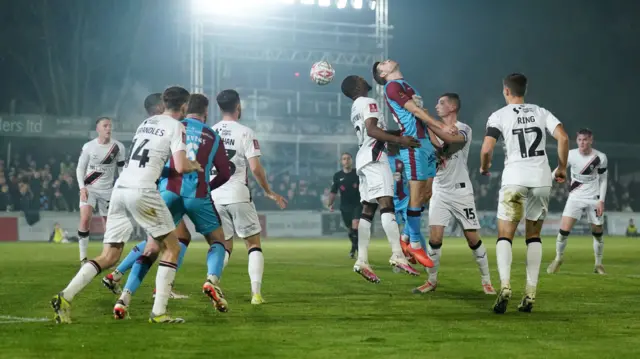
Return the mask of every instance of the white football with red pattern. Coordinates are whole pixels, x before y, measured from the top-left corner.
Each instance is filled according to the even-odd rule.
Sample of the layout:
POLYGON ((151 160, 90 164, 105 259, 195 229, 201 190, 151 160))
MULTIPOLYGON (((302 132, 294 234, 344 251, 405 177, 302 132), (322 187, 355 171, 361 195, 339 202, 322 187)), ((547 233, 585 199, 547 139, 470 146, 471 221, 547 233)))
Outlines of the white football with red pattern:
POLYGON ((311 69, 310 74, 311 79, 317 84, 322 86, 331 83, 335 75, 335 71, 331 65, 326 61, 321 61, 314 63, 311 69))

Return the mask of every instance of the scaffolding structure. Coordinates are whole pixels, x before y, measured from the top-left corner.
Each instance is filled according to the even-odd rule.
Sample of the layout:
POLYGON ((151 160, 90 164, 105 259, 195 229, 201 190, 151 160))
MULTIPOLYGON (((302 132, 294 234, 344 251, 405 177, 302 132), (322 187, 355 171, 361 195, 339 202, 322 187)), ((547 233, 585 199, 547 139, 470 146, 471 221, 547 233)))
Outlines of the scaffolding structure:
MULTIPOLYGON (((191 24, 190 59, 190 75, 191 91, 195 93, 206 93, 211 97, 223 90, 221 83, 228 65, 238 61, 255 62, 256 66, 266 63, 288 63, 307 64, 309 69, 314 62, 324 60, 332 64, 337 70, 341 67, 360 68, 370 74, 373 62, 388 58, 388 47, 392 27, 389 23, 388 12, 388 0, 376 0, 374 11, 366 6, 361 9, 346 8, 340 10, 300 4, 282 7, 273 11, 251 11, 219 16, 195 16, 191 24), (330 21, 325 19, 334 17, 325 15, 330 11, 348 17, 349 12, 354 13, 354 21, 330 21)), ((277 133, 259 134, 262 141, 267 141, 296 143, 296 157, 299 151, 299 143, 321 143, 328 136, 292 135, 281 135, 277 133)), ((289 97, 289 107, 300 108, 300 93, 293 90, 272 90, 268 82, 263 88, 243 89, 243 99, 249 93, 259 97, 259 93, 289 97)), ((329 101, 328 106, 340 116, 349 114, 340 112, 346 99, 338 91, 331 94, 324 93, 306 94, 301 98, 307 99, 311 96, 324 96, 321 101, 329 101)), ((355 137, 351 134, 331 135, 331 143, 337 143, 336 153, 340 155, 342 147, 354 144, 355 137)), ((382 103, 382 87, 375 85, 375 97, 382 103)), ((251 116, 258 122, 265 116, 256 110, 251 116)), ((214 114, 218 112, 211 108, 209 113, 214 114)))

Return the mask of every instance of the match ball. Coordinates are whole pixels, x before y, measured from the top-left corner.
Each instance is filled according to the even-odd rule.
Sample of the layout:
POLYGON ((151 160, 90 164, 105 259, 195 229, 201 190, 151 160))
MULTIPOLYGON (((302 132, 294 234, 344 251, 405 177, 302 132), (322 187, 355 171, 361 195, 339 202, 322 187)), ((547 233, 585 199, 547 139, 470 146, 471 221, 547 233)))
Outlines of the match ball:
POLYGON ((310 74, 310 78, 317 84, 322 86, 331 83, 335 75, 335 71, 331 65, 326 61, 321 61, 314 63, 311 69, 310 74))

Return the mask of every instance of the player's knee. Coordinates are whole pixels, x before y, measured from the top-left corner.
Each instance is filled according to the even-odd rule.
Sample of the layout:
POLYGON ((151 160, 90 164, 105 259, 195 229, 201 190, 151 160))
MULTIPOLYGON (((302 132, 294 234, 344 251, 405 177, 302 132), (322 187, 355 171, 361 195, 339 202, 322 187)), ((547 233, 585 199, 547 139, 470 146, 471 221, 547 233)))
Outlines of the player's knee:
POLYGON ((503 237, 499 237, 496 242, 496 244, 497 244, 501 242, 508 242, 511 246, 512 244, 512 240, 511 238, 503 237))
POLYGON ((360 217, 361 221, 365 221, 371 223, 373 222, 373 213, 365 213, 364 210, 360 217))
POLYGON ((377 209, 378 205, 379 204, 363 201, 362 204, 363 208, 362 213, 362 215, 365 215, 373 217, 374 214, 377 209))
POLYGON ((139 264, 151 266, 157 259, 158 257, 158 253, 151 253, 147 255, 142 255, 135 261, 139 264))
POLYGON ((477 230, 473 229, 469 230, 465 230, 464 233, 467 243, 470 248, 474 249, 473 247, 477 246, 480 241, 480 239, 477 230))
POLYGON ((254 248, 261 248, 261 244, 259 234, 258 234, 245 238, 245 240, 246 246, 249 251, 254 248))
POLYGON ((559 235, 564 238, 561 239, 566 239, 566 237, 569 237, 571 232, 567 230, 560 229, 559 231, 559 235))

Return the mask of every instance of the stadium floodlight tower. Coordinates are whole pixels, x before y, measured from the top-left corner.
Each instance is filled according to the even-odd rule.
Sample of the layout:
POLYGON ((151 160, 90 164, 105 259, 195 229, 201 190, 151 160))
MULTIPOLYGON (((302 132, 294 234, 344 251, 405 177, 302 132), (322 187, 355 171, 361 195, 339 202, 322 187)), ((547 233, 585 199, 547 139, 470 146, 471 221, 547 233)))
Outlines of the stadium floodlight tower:
MULTIPOLYGON (((353 131, 332 131, 325 125, 340 118, 342 123, 348 124, 350 103, 340 92, 340 84, 345 75, 359 74, 371 81, 371 67, 374 62, 386 58, 391 27, 388 23, 388 0, 192 0, 190 70, 192 92, 207 93, 211 97, 225 88, 237 88, 243 99, 243 118, 258 134, 262 142, 289 143, 295 156, 295 172, 299 171, 301 144, 331 144, 333 153, 354 144, 353 131), (336 70, 336 79, 328 86, 316 86, 307 77, 312 64, 322 60, 329 62, 336 70), (319 123, 325 124, 323 130, 309 130, 319 123)), ((376 96, 381 100, 381 87, 376 86, 376 96)), ((218 113, 212 109, 211 115, 218 113)))

